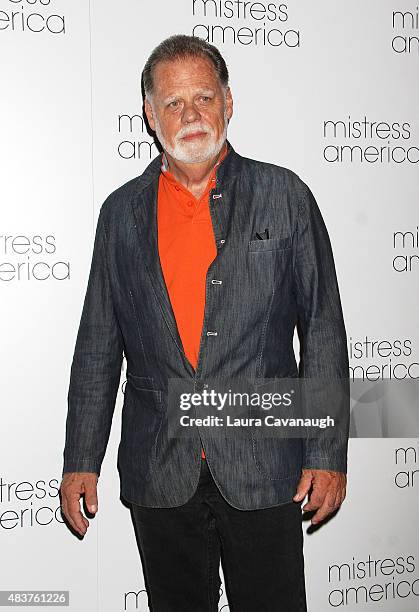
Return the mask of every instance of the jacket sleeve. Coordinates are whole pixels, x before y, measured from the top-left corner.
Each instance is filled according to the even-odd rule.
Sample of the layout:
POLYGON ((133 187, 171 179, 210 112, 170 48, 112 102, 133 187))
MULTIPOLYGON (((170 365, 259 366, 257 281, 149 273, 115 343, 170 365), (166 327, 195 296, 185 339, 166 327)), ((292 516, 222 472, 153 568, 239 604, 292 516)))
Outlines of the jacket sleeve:
POLYGON ((71 366, 65 440, 63 473, 85 471, 99 474, 109 437, 116 398, 120 381, 123 347, 122 335, 115 315, 111 291, 107 258, 107 234, 105 224, 105 202, 101 208, 97 223, 90 272, 71 366))
POLYGON ((311 380, 302 382, 302 388, 306 392, 305 401, 306 416, 317 417, 316 411, 319 407, 322 414, 329 414, 335 418, 336 427, 328 431, 324 429, 311 430, 303 441, 303 468, 312 469, 323 469, 343 472, 347 472, 347 451, 349 431, 350 400, 349 395, 349 364, 346 333, 333 255, 329 237, 323 218, 311 190, 301 180, 302 186, 298 193, 298 214, 294 260, 294 278, 298 317, 297 327, 300 343, 299 377, 311 380))

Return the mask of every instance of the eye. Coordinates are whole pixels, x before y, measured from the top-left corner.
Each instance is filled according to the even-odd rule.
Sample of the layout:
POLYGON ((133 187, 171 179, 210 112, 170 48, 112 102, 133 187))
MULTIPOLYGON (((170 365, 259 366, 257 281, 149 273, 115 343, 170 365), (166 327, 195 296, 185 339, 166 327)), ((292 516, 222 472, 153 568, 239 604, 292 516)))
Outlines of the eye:
POLYGON ((210 101, 212 97, 208 96, 202 95, 204 96, 200 96, 201 101, 206 102, 210 101))
POLYGON ((179 100, 174 100, 172 101, 167 105, 171 108, 177 108, 179 104, 179 100))

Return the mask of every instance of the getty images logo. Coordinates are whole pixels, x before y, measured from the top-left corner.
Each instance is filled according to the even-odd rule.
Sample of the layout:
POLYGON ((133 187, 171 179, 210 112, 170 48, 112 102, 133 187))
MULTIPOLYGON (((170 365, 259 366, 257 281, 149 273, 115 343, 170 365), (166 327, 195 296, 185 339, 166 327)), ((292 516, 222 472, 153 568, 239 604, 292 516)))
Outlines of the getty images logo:
POLYGON ((30 34, 66 34, 65 21, 65 15, 54 13, 55 5, 60 3, 53 0, 0 0, 0 34, 3 32, 18 32, 30 34))

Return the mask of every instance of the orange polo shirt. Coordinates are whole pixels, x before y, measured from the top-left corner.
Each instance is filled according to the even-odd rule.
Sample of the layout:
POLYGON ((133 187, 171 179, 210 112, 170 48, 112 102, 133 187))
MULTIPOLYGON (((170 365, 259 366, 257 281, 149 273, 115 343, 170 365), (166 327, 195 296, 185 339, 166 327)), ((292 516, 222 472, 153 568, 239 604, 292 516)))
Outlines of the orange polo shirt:
MULTIPOLYGON (((209 192, 214 188, 216 169, 227 153, 227 145, 225 144, 208 180, 206 188, 199 200, 185 187, 181 184, 167 168, 164 155, 162 169, 159 179, 157 215, 158 231, 158 249, 163 274, 185 353, 192 366, 196 369, 203 323, 205 303, 205 286, 207 269, 216 256, 217 251, 209 209, 209 192)), ((205 451, 201 448, 201 455, 205 459, 205 451)))

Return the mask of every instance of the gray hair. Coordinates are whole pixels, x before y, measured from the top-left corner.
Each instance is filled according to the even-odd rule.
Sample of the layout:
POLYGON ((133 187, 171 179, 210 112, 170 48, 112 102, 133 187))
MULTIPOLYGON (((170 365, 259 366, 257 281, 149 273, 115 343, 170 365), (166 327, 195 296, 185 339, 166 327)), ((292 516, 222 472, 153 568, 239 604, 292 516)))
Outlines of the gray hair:
POLYGON ((171 61, 188 57, 201 57, 207 59, 211 62, 220 81, 224 89, 228 87, 229 75, 226 63, 219 50, 214 46, 201 38, 187 35, 177 34, 165 39, 152 51, 144 67, 141 78, 144 97, 150 97, 153 93, 154 87, 153 76, 155 67, 159 62, 166 61, 171 61))

